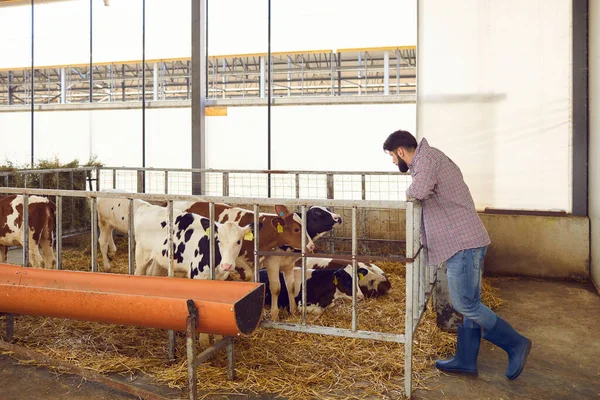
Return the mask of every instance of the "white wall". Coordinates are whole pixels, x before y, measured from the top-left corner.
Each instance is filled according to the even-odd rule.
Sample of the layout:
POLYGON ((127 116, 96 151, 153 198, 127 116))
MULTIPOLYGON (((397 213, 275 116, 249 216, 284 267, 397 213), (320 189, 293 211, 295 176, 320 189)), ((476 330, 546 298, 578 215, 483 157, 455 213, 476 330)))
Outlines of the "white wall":
MULTIPOLYGON (((361 0, 307 0, 300 2, 272 1, 272 52, 303 50, 412 45, 416 44, 416 0, 391 1, 387 0, 370 0, 368 4, 361 0)), ((89 1, 78 0, 35 5, 35 65, 51 65, 75 63, 89 63, 89 1)), ((263 0, 209 0, 209 55, 267 52, 267 2, 263 0)), ((137 60, 142 59, 142 19, 141 0, 111 0, 109 7, 105 7, 102 1, 94 1, 93 52, 94 62, 137 60)), ((146 0, 146 59, 191 57, 191 0, 146 0)), ((30 6, 0 7, 0 68, 30 66, 30 6)))
POLYGON ((555 209, 571 211, 571 144, 572 134, 571 111, 571 0, 538 1, 505 0, 501 1, 469 0, 450 2, 443 0, 427 0, 419 3, 418 81, 418 134, 450 156, 461 168, 479 209, 486 207, 517 209, 555 209))
POLYGON ((589 146, 589 214, 591 225, 591 275, 596 284, 600 289, 600 2, 596 0, 589 2, 589 73, 589 127, 590 131, 589 146))

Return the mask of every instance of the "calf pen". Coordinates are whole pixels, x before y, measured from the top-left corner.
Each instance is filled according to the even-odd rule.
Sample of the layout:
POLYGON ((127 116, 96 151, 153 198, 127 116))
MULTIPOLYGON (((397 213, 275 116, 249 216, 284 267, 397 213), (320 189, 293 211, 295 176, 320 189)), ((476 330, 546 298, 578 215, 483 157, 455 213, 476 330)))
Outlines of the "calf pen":
MULTIPOLYGON (((420 229, 421 207, 418 202, 302 199, 261 199, 234 197, 210 197, 202 196, 202 200, 211 202, 211 220, 214 220, 214 203, 226 203, 234 205, 251 205, 255 213, 255 223, 258 227, 258 211, 263 208, 281 204, 289 208, 299 208, 305 221, 307 207, 312 204, 337 209, 349 209, 351 217, 351 250, 333 254, 321 253, 311 254, 301 253, 303 268, 302 277, 303 285, 302 298, 306 300, 306 257, 346 258, 352 265, 353 274, 352 311, 352 324, 350 329, 306 324, 306 301, 302 302, 302 319, 300 323, 294 324, 279 322, 262 321, 260 327, 317 334, 386 341, 404 344, 404 391, 409 398, 412 392, 412 376, 413 338, 422 317, 436 281, 436 269, 425 266, 423 260, 424 250, 420 244, 420 229), (404 325, 404 333, 389 333, 376 331, 360 330, 358 326, 357 303, 356 295, 357 263, 362 259, 402 262, 406 264, 406 311, 404 325), (406 240, 392 241, 396 244, 405 242, 405 253, 377 255, 359 254, 358 247, 358 209, 368 210, 377 208, 397 213, 405 212, 406 217, 406 240)), ((172 219, 173 201, 197 201, 199 196, 79 191, 11 188, 0 188, 1 193, 25 195, 25 200, 30 195, 54 196, 59 210, 63 198, 86 198, 90 200, 91 235, 91 271, 97 271, 97 225, 96 198, 125 198, 129 201, 130 232, 133 232, 133 199, 139 199, 154 202, 167 202, 170 213, 168 225, 172 234, 172 219)), ((255 266, 260 256, 267 255, 284 256, 285 253, 271 253, 258 251, 259 234, 257 234, 254 249, 255 266)), ((129 274, 134 271, 133 235, 129 234, 129 274)), ((62 235, 57 231, 56 249, 58 253, 57 268, 61 268, 62 235)), ((174 344, 174 332, 169 331, 170 357, 174 344)), ((62 212, 57 211, 57 230, 62 226, 62 212)), ((211 278, 214 279, 214 257, 211 257, 211 278)), ((306 224, 303 224, 303 240, 306 239, 306 224)), ((258 269, 255 269, 254 282, 258 282, 258 269)), ((28 244, 25 240, 23 252, 26 256, 28 244)), ((172 265, 167 276, 173 276, 172 265)))

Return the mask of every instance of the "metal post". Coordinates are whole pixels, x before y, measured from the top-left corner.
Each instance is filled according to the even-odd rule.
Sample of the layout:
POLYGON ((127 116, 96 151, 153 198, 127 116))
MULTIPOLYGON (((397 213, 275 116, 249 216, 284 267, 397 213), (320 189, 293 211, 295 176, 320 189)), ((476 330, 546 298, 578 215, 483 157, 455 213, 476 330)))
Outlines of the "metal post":
MULTIPOLYGON (((146 128, 145 124, 146 120, 146 70, 145 47, 145 40, 146 32, 145 34, 146 11, 146 4, 145 0, 142 0, 142 167, 145 168, 146 166, 146 128)), ((141 192, 145 194, 145 176, 143 176, 142 183, 142 188, 141 192)))
POLYGON ((40 174, 42 173, 38 174, 38 187, 39 189, 43 189, 44 187, 43 180, 44 174, 40 174))
MULTIPOLYGON (((367 209, 363 207, 362 214, 362 231, 363 245, 362 243, 363 254, 367 254, 367 242, 363 239, 367 239, 367 209)), ((361 174, 361 199, 366 202, 366 178, 365 174, 361 174)))
POLYGON ((133 275, 135 271, 134 256, 135 258, 135 232, 134 227, 135 229, 134 218, 134 200, 129 198, 128 205, 129 223, 128 246, 128 271, 130 275, 133 275))
POLYGON ((113 169, 112 172, 112 188, 115 189, 116 189, 116 184, 117 178, 116 169, 113 169))
POLYGON ((361 60, 362 62, 361 56, 362 54, 359 50, 358 55, 358 75, 357 73, 358 81, 358 95, 361 95, 362 93, 362 86, 361 77, 362 79, 361 72, 361 60))
POLYGON ((144 193, 144 177, 145 173, 144 170, 138 170, 137 173, 137 192, 140 193, 144 193))
MULTIPOLYGON (((334 199, 334 177, 332 173, 328 173, 326 176, 327 198, 328 199, 334 199)), ((330 237, 329 246, 329 251, 332 255, 335 251, 335 244, 333 238, 334 240, 335 235, 333 231, 333 230, 329 232, 329 239, 330 237)), ((331 211, 335 212, 334 208, 332 206, 331 211)))
POLYGON ((13 87, 14 75, 13 71, 9 71, 8 74, 8 105, 13 105, 14 102, 13 97, 13 87))
POLYGON ((223 87, 222 92, 222 98, 225 99, 226 97, 226 86, 227 82, 226 69, 227 63, 226 65, 226 60, 224 57, 222 60, 222 83, 223 87))
POLYGON ((412 264, 412 282, 413 286, 412 299, 413 305, 412 309, 413 321, 413 331, 416 327, 419 316, 419 308, 420 284, 419 280, 420 274, 420 257, 417 257, 416 255, 420 247, 421 212, 421 207, 420 203, 413 203, 413 234, 412 238, 413 242, 413 250, 409 257, 416 258, 412 264))
MULTIPOLYGON (((301 248, 302 266, 302 272, 301 270, 302 279, 302 325, 306 327, 306 305, 307 299, 306 276, 306 266, 307 268, 306 259, 306 235, 307 237, 306 228, 307 223, 306 218, 306 206, 302 204, 301 208, 302 220, 302 231, 301 242, 302 250, 301 248)), ((292 298, 290 301, 294 301, 292 298)))
POLYGON ((22 224, 23 230, 23 266, 28 268, 29 260, 29 211, 28 207, 29 205, 29 195, 25 194, 23 196, 23 220, 22 224))
POLYGON ((63 200, 62 196, 56 196, 56 255, 57 253, 56 262, 56 268, 61 271, 62 268, 62 232, 63 210, 63 200))
POLYGON ((222 177, 222 196, 229 196, 230 187, 229 180, 229 173, 227 172, 223 172, 222 177))
POLYGON ((226 349, 227 356, 228 362, 228 370, 227 379, 229 380, 233 380, 236 378, 235 369, 235 365, 234 342, 234 337, 229 337, 226 349))
POLYGON ((195 329, 196 323, 196 316, 191 315, 186 318, 186 343, 187 357, 188 379, 189 400, 195 400, 198 398, 197 393, 197 373, 196 350, 196 333, 195 329))
POLYGON ((389 95, 389 52, 385 50, 384 55, 384 95, 389 95))
POLYGON ((92 0, 89 0, 89 10, 90 14, 89 25, 89 57, 90 55, 89 62, 89 102, 92 103, 93 101, 93 7, 92 0))
POLYGON ((258 254, 259 248, 260 225, 259 216, 259 207, 256 203, 253 210, 254 212, 254 272, 254 282, 259 282, 259 268, 260 270, 259 262, 259 258, 258 254))
MULTIPOLYGON (((169 278, 172 278, 174 274, 173 268, 174 260, 174 247, 173 238, 174 228, 173 224, 174 220, 173 215, 173 201, 169 200, 167 205, 168 209, 168 224, 167 222, 168 230, 167 228, 168 236, 168 252, 169 256, 168 275, 169 278)), ((172 330, 168 330, 168 338, 169 342, 168 347, 168 360, 172 363, 175 359, 174 353, 175 351, 175 332, 172 330)))
POLYGON ((159 85, 158 78, 158 63, 155 62, 153 68, 154 69, 153 74, 154 74, 153 79, 153 100, 156 101, 158 100, 158 83, 159 85))
POLYGON ((261 55, 260 60, 260 84, 259 88, 260 98, 265 98, 265 88, 266 90, 265 83, 265 57, 261 55))
MULTIPOLYGON (((410 399, 412 392, 412 362, 413 328, 413 304, 412 300, 413 294, 413 262, 407 262, 405 275, 406 279, 406 296, 405 301, 406 305, 405 322, 405 364, 404 368, 405 394, 410 399)), ((406 255, 408 259, 413 256, 415 251, 413 233, 414 235, 414 206, 413 202, 408 202, 406 210, 406 255)))
POLYGON ((356 294, 357 278, 357 264, 356 260, 357 250, 357 207, 353 205, 352 210, 352 330, 354 333, 357 329, 357 313, 356 294))
MULTIPOLYGON (((70 206, 71 204, 70 211, 71 209, 70 216, 70 229, 73 230, 74 228, 74 214, 76 207, 74 206, 75 204, 76 199, 71 197, 69 200, 70 200, 70 206)), ((72 170, 69 172, 70 190, 74 190, 74 174, 72 170)))
POLYGON ((60 87, 60 103, 65 105, 66 101, 66 76, 65 69, 64 67, 60 69, 61 80, 60 87))
POLYGON ((169 177, 168 170, 165 170, 164 175, 164 193, 167 194, 169 193, 169 177))
POLYGON ((295 184, 296 198, 299 199, 300 197, 300 185, 299 174, 295 174, 295 184))
POLYGON ((34 0, 31 0, 31 110, 30 108, 31 113, 30 117, 31 125, 31 131, 30 135, 31 145, 31 168, 34 168, 34 129, 34 115, 35 93, 35 89, 34 85, 35 81, 34 56, 34 25, 35 27, 34 18, 34 0))
POLYGON ((100 168, 96 168, 96 191, 100 191, 100 178, 101 170, 100 168))
MULTIPOLYGON (((206 72, 206 42, 205 38, 206 32, 206 0, 192 0, 192 16, 191 21, 192 25, 191 29, 192 35, 191 41, 192 45, 192 78, 191 76, 192 88, 191 94, 192 124, 192 156, 192 168, 204 170, 206 166, 205 161, 205 150, 206 146, 205 131, 205 112, 206 90, 207 79, 206 72)), ((205 194, 205 184, 200 173, 192 173, 192 195, 201 195, 205 194)))
POLYGON ((94 197, 90 198, 91 220, 91 264, 92 262, 91 268, 92 272, 98 272, 97 257, 97 245, 98 241, 97 226, 97 219, 98 217, 96 209, 97 209, 97 204, 96 202, 97 198, 94 197))
POLYGON ((209 206, 209 223, 210 221, 209 228, 210 226, 209 235, 209 243, 210 241, 209 256, 210 278, 212 280, 216 279, 215 278, 215 248, 216 250, 215 242, 215 238, 214 234, 215 234, 213 227, 214 227, 215 217, 214 203, 210 201, 209 206))

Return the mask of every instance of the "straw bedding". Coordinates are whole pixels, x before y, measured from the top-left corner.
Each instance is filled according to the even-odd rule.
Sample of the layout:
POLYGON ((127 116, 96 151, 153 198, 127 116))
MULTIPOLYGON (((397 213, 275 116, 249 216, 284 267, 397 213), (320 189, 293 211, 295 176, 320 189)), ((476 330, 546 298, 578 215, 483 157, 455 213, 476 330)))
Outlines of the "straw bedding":
MULTIPOLYGON (((269 393, 292 399, 320 398, 325 399, 350 398, 403 398, 404 348, 402 344, 319 335, 312 335, 273 329, 258 329, 249 337, 237 339, 235 352, 237 381, 226 381, 226 354, 223 350, 215 357, 198 368, 199 390, 205 393, 269 393)), ((187 382, 184 333, 177 333, 176 362, 171 365, 167 362, 167 331, 160 330, 40 317, 18 316, 15 325, 16 343, 45 354, 100 373, 117 373, 132 375, 142 372, 154 378, 156 383, 174 388, 186 388, 187 382)), ((391 292, 381 298, 364 300, 358 307, 358 329, 398 333, 404 333, 404 266, 397 263, 377 263, 388 275, 392 285, 391 292)), ((435 359, 451 354, 455 345, 455 335, 440 331, 436 326, 434 314, 429 307, 418 328, 413 347, 413 388, 427 388, 427 379, 438 372, 432 366, 435 359)), ((351 328, 351 301, 338 301, 320 317, 307 315, 307 323, 347 328, 351 328)), ((73 239, 65 245, 63 257, 64 269, 89 270, 90 261, 89 240, 73 239)), ((115 273, 127 273, 127 238, 117 238, 118 253, 112 263, 115 273)), ((484 278, 483 287, 483 302, 494 310, 503 303, 494 288, 484 278)), ((301 313, 290 317, 283 309, 280 313, 281 320, 288 322, 301 322, 301 313)), ((265 308, 264 317, 269 319, 269 312, 265 308)))

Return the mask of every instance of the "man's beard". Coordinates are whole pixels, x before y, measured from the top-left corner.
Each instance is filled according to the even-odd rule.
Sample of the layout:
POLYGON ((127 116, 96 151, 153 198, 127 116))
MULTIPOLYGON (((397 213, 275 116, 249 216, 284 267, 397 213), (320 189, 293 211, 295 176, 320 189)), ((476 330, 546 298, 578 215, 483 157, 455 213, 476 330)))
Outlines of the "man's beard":
POLYGON ((402 159, 398 157, 398 167, 400 171, 400 172, 404 173, 408 171, 408 165, 402 159))

